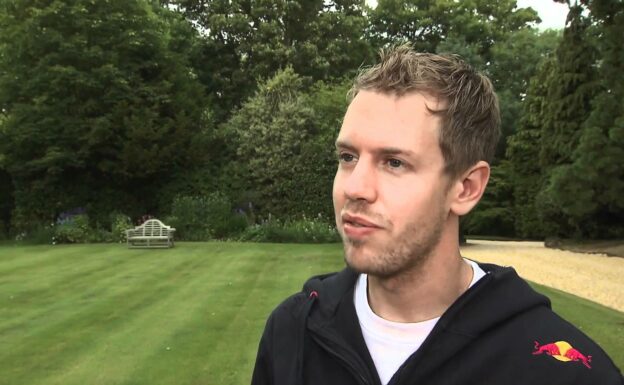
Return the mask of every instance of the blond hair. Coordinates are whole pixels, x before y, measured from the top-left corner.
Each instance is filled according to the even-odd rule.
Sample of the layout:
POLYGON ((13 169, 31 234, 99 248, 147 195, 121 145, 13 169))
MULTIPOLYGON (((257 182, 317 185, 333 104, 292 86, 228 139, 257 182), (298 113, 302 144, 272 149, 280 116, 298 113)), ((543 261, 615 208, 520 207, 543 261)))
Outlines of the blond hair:
POLYGON ((355 80, 349 94, 350 101, 362 90, 369 90, 401 96, 411 92, 420 92, 439 98, 445 108, 438 110, 428 110, 433 113, 441 115, 442 121, 439 136, 439 144, 445 160, 445 170, 453 179, 481 160, 492 162, 500 135, 500 117, 498 101, 491 80, 476 71, 456 55, 443 55, 415 52, 409 44, 405 44, 380 51, 380 62, 374 66, 362 70, 355 80))

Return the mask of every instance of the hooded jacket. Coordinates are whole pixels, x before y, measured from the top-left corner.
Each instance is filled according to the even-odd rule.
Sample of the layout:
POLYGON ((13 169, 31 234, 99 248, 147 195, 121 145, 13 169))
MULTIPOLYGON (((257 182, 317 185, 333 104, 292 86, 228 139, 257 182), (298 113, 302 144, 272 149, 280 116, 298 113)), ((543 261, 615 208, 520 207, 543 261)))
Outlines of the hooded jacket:
MULTIPOLYGON (((601 348, 588 337, 552 311, 548 299, 535 291, 510 268, 487 264, 478 264, 487 274, 453 303, 442 316, 419 349, 408 358, 390 380, 389 385, 418 384, 428 385, 483 384, 563 385, 582 384, 624 385, 624 379, 618 369, 601 348)), ((358 274, 347 268, 341 272, 311 278, 304 286, 303 291, 287 299, 271 313, 261 339, 251 385, 380 385, 380 381, 362 335, 354 304, 354 287, 358 274)))

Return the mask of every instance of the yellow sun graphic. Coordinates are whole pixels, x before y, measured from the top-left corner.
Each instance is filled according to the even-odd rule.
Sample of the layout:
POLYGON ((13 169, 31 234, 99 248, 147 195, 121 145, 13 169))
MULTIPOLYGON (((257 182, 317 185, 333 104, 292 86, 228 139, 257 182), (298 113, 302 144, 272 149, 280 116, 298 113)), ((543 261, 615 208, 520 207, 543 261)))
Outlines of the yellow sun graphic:
POLYGON ((558 341, 554 343, 559 349, 559 351, 560 355, 551 355, 558 360, 563 361, 571 361, 571 359, 565 356, 566 352, 573 347, 568 342, 564 341, 558 341))

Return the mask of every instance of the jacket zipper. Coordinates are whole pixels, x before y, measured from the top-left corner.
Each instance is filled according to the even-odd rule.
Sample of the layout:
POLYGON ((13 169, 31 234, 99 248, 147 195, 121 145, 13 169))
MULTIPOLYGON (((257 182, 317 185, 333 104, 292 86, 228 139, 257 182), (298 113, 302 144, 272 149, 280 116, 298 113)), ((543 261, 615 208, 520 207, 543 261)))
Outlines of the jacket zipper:
POLYGON ((338 359, 351 373, 358 381, 361 385, 371 385, 371 382, 356 368, 354 364, 331 347, 328 343, 318 336, 313 333, 311 333, 314 340, 323 348, 329 353, 338 359))

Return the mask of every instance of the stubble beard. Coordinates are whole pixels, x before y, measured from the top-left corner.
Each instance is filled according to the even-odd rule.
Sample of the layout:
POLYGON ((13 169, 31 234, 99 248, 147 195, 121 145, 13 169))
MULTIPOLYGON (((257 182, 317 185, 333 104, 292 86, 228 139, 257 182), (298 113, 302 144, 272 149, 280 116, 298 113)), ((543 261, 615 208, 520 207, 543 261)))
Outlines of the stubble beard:
POLYGON ((395 236, 386 240, 385 244, 379 245, 377 251, 373 240, 356 240, 350 239, 340 230, 340 234, 343 240, 345 262, 350 268, 359 273, 363 273, 385 279, 392 278, 409 271, 419 271, 430 256, 433 250, 440 241, 444 224, 442 212, 433 217, 424 219, 417 219, 408 223, 403 231, 395 236), (351 255, 358 252, 364 252, 369 254, 360 263, 351 255), (365 250, 367 248, 372 250, 365 250))

